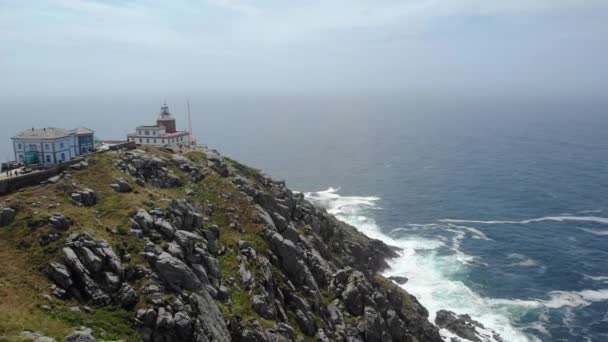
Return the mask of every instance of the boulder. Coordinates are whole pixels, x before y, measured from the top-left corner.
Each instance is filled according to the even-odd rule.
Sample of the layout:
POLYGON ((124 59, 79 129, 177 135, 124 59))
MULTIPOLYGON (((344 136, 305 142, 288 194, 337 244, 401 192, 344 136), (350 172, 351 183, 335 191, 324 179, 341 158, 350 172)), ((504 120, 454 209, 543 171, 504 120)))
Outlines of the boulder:
POLYGON ((71 198, 76 202, 84 206, 92 206, 96 204, 97 202, 97 195, 95 191, 87 188, 80 191, 75 192, 71 194, 71 198))
POLYGON ((15 210, 11 208, 7 207, 0 207, 0 227, 6 226, 10 224, 14 221, 16 214, 15 210))
POLYGON ((66 342, 96 342, 96 338, 92 335, 92 331, 90 328, 82 327, 81 327, 77 330, 75 330, 67 336, 64 340, 66 342))
POLYGON ((48 221, 51 226, 55 229, 63 231, 67 230, 70 226, 70 222, 64 215, 56 213, 51 216, 48 221))
POLYGON ((178 291, 181 290, 195 291, 203 288, 203 284, 191 269, 182 261, 165 252, 164 252, 159 255, 154 264, 155 269, 162 280, 173 288, 178 291))
POLYGON ((387 278, 397 283, 398 284, 402 285, 406 283, 407 283, 408 279, 407 277, 401 276, 391 276, 387 278))
POLYGON ((56 342, 56 340, 50 337, 48 337, 39 333, 27 331, 22 331, 19 335, 26 339, 26 340, 34 342, 56 342))
POLYGON ((114 183, 110 185, 114 191, 121 193, 132 192, 133 190, 133 186, 124 179, 123 178, 115 179, 115 183, 114 183))

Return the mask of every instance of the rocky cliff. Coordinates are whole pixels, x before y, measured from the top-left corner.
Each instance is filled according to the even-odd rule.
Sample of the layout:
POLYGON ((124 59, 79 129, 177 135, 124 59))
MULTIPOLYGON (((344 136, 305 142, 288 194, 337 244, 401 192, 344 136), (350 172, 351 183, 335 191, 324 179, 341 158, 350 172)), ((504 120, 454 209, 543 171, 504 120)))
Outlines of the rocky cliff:
POLYGON ((378 273, 387 267, 386 260, 396 256, 396 251, 382 242, 371 239, 308 202, 301 194, 290 191, 283 181, 272 178, 210 150, 181 153, 165 150, 147 149, 128 151, 114 151, 89 157, 86 166, 64 173, 61 179, 0 198, 0 335, 0 339, 51 341, 56 338, 77 341, 112 340, 151 341, 442 341, 437 328, 429 322, 426 310, 414 297, 378 273))

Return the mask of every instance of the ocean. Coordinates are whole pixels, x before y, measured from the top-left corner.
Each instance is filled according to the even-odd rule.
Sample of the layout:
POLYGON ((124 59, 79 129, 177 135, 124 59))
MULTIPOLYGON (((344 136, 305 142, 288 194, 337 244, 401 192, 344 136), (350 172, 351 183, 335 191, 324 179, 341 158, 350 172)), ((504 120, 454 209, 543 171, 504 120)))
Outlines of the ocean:
MULTIPOLYGON (((405 276, 410 280, 403 286, 429 310, 431 321, 440 308, 467 314, 501 335, 504 341, 608 341, 608 105, 532 96, 514 98, 448 97, 431 94, 419 96, 345 96, 189 96, 193 109, 194 131, 198 139, 226 155, 285 179, 291 189, 304 192, 309 199, 369 236, 402 249, 385 274, 405 276)), ((53 100, 46 104, 13 104, 12 130, 31 124, 22 118, 36 122, 35 108, 43 108, 46 114, 82 113, 75 124, 95 128, 101 137, 118 138, 139 124, 152 123, 160 100, 143 97, 123 99, 97 97, 93 100, 53 100)), ((178 126, 185 127, 185 98, 167 98, 178 119, 178 126)), ((56 125, 70 125, 76 116, 65 115, 56 125)), ((6 137, 14 132, 2 129, 6 137)))

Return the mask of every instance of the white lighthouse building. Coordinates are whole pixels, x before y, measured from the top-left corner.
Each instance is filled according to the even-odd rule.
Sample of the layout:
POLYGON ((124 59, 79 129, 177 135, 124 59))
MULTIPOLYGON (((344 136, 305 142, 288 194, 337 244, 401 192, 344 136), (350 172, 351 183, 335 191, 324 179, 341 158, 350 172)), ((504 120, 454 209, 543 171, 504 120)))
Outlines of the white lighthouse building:
POLYGON ((137 144, 143 145, 162 146, 174 147, 179 146, 189 146, 191 143, 191 139, 190 132, 186 131, 178 131, 176 128, 176 121, 169 111, 169 107, 165 103, 161 106, 161 110, 156 121, 156 125, 152 126, 140 126, 136 127, 135 132, 127 135, 127 141, 133 141, 137 144))

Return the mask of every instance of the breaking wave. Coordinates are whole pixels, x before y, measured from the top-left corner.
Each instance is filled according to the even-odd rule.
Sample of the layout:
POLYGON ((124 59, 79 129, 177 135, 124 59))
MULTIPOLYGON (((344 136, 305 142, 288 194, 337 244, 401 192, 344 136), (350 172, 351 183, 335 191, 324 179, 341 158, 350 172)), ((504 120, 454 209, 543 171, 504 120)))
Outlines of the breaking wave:
MULTIPOLYGON (((429 311, 429 320, 433 322, 437 311, 443 309, 450 310, 460 314, 469 314, 487 328, 499 333, 505 341, 521 342, 540 341, 538 337, 527 332, 550 336, 544 324, 547 310, 561 308, 570 309, 589 305, 595 302, 608 300, 608 290, 585 290, 576 292, 554 291, 547 294, 545 299, 531 299, 527 300, 483 297, 460 280, 470 266, 478 262, 474 256, 468 255, 459 249, 465 237, 494 243, 491 239, 478 229, 461 225, 468 223, 493 224, 511 223, 522 224, 547 220, 554 221, 589 221, 599 223, 608 223, 608 218, 585 216, 551 216, 521 221, 440 220, 436 223, 424 224, 407 224, 386 234, 381 230, 372 217, 372 212, 381 209, 376 205, 380 198, 375 196, 342 196, 338 194, 339 189, 330 188, 324 191, 305 193, 306 198, 315 204, 324 208, 339 219, 354 226, 361 232, 372 238, 377 239, 401 249, 399 257, 389 260, 390 269, 385 272, 385 276, 405 276, 410 280, 402 286, 415 296, 429 311), (516 326, 517 321, 531 314, 539 318, 530 324, 516 326)), ((538 262, 522 254, 512 254, 508 257, 513 260, 513 266, 528 267, 539 266, 538 262)), ((447 340, 452 335, 447 331, 441 330, 442 337, 447 340)), ((492 336, 487 330, 483 335, 492 336)))
POLYGON ((537 218, 518 221, 500 220, 492 220, 488 221, 478 220, 447 219, 438 220, 441 222, 462 223, 494 224, 527 224, 535 222, 550 221, 567 221, 590 222, 605 224, 608 224, 608 218, 592 216, 577 216, 563 215, 561 216, 548 216, 537 218))

